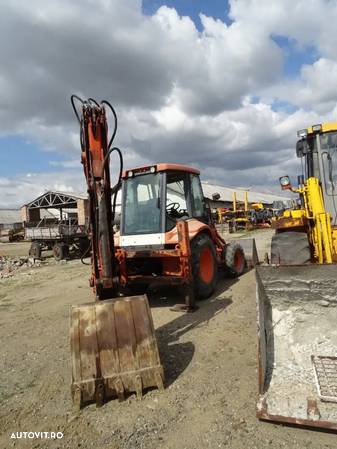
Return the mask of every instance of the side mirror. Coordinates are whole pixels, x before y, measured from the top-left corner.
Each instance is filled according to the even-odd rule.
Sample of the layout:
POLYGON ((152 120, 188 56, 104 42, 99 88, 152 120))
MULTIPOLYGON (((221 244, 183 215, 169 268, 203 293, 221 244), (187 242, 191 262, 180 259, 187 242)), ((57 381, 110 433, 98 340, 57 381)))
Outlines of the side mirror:
POLYGON ((309 146, 307 142, 307 140, 302 139, 296 142, 296 154, 298 158, 300 158, 309 153, 309 146))
POLYGON ((216 192, 217 193, 212 194, 212 200, 214 201, 218 201, 220 198, 220 194, 216 192))
POLYGON ((297 140, 296 147, 296 154, 298 158, 304 157, 303 156, 303 140, 299 140, 298 142, 297 140))
POLYGON ((282 190, 288 190, 292 189, 292 188, 289 176, 286 175, 279 178, 279 180, 282 190))

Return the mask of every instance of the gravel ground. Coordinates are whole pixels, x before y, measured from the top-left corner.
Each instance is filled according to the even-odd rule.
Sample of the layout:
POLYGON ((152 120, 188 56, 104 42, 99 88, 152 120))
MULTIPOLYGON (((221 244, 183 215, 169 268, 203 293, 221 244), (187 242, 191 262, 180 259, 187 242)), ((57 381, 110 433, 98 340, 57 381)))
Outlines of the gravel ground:
MULTIPOLYGON (((247 273, 237 280, 220 280, 216 293, 208 300, 199 303, 199 309, 193 314, 173 313, 168 308, 177 301, 176 292, 167 290, 151 295, 150 300, 162 362, 165 368, 166 388, 162 393, 157 390, 148 391, 140 402, 133 395, 123 402, 112 400, 99 409, 91 404, 78 413, 73 410, 70 395, 69 305, 92 301, 92 294, 88 286, 89 268, 76 261, 60 263, 49 260, 38 267, 19 267, 11 278, 0 279, 0 336, 1 340, 0 375, 0 448, 70 448, 149 449, 166 448, 175 449, 238 448, 242 449, 287 448, 335 448, 337 444, 336 436, 332 434, 259 422, 254 415, 257 392, 255 281, 253 271, 247 273), (31 439, 11 439, 11 432, 62 432, 65 437, 57 440, 31 439)), ((23 243, 0 244, 0 257, 9 254, 14 257, 27 254, 23 243)), ((257 233, 259 248, 262 254, 270 236, 270 231, 257 233)))

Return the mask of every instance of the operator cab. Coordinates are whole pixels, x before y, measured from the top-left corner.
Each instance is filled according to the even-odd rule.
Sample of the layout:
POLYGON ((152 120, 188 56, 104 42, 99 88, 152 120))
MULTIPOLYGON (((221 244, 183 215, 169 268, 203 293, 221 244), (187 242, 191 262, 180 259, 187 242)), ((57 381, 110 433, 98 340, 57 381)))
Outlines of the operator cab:
POLYGON ((124 171, 122 183, 122 210, 120 234, 121 238, 120 242, 122 247, 136 247, 143 246, 151 248, 165 245, 165 234, 173 230, 178 220, 186 220, 194 218, 203 222, 209 222, 209 210, 206 205, 199 176, 199 171, 193 168, 176 164, 158 164, 150 166, 124 171))
POLYGON ((297 142, 296 149, 297 156, 304 159, 304 179, 315 177, 320 180, 322 190, 323 194, 325 207, 332 217, 332 224, 337 225, 337 123, 326 123, 311 126, 310 128, 298 131, 298 136, 301 139, 297 142))

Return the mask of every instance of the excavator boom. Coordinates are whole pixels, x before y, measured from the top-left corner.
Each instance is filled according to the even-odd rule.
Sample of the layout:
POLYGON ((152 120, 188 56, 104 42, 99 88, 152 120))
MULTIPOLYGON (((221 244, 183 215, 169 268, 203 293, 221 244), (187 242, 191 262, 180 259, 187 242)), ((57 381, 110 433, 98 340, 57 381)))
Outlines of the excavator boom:
POLYGON ((87 184, 89 199, 89 216, 92 272, 90 282, 98 302, 72 306, 71 313, 72 394, 74 405, 78 407, 94 400, 99 407, 108 397, 117 397, 122 400, 127 393, 135 392, 139 398, 144 389, 151 387, 163 388, 163 370, 160 361, 151 313, 146 295, 127 297, 119 297, 120 272, 119 261, 115 254, 113 224, 117 192, 120 186, 123 166, 122 154, 118 148, 112 146, 117 128, 117 116, 111 105, 106 101, 98 103, 91 98, 84 101, 73 94, 71 101, 80 126, 81 146, 81 159, 87 184), (112 189, 110 183, 110 156, 113 151, 118 152, 120 159, 119 179, 112 189), (114 130, 109 141, 106 112, 106 106, 110 109, 114 118, 114 130), (80 114, 76 106, 76 102, 80 104, 80 114))
POLYGON ((115 295, 116 287, 113 280, 116 275, 116 265, 114 261, 114 244, 112 222, 114 212, 112 208, 109 162, 112 142, 117 130, 117 118, 114 110, 107 101, 99 104, 92 99, 84 101, 73 95, 72 103, 80 125, 81 145, 81 159, 86 180, 89 199, 89 218, 91 237, 92 263, 92 271, 91 284, 96 294, 100 299, 109 298, 115 295), (108 129, 105 104, 111 108, 115 119, 113 137, 108 141, 108 129), (75 107, 75 99, 81 103, 81 118, 75 107))

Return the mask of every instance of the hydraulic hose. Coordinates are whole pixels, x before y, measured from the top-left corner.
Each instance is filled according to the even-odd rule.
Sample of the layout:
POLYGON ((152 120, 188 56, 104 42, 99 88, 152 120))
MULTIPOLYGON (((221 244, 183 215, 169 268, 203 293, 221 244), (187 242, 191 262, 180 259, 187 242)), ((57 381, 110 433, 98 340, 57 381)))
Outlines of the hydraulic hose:
MULTIPOLYGON (((120 164, 118 179, 115 185, 111 189, 111 195, 113 196, 112 203, 112 216, 111 214, 112 221, 114 221, 116 208, 117 196, 121 184, 123 169, 123 156, 121 150, 116 147, 111 147, 117 133, 118 121, 116 112, 112 105, 107 100, 102 100, 100 104, 93 98, 89 96, 88 100, 83 100, 75 94, 71 96, 71 103, 76 117, 80 126, 80 140, 82 151, 85 151, 85 144, 87 140, 85 133, 83 119, 80 118, 80 115, 76 106, 76 102, 80 103, 82 107, 86 106, 89 108, 95 108, 103 109, 104 105, 110 109, 114 119, 113 131, 107 146, 107 151, 102 164, 101 178, 104 178, 106 166, 109 162, 111 155, 114 151, 118 153, 120 164)), ((94 223, 98 237, 98 211, 94 211, 95 218, 94 223)), ((82 263, 86 264, 83 260, 89 250, 90 246, 89 246, 81 257, 82 263)), ((89 165, 88 167, 93 178, 92 166, 91 161, 88 161, 89 165)), ((97 202, 96 192, 94 190, 93 194, 96 198, 96 204, 97 202)))

